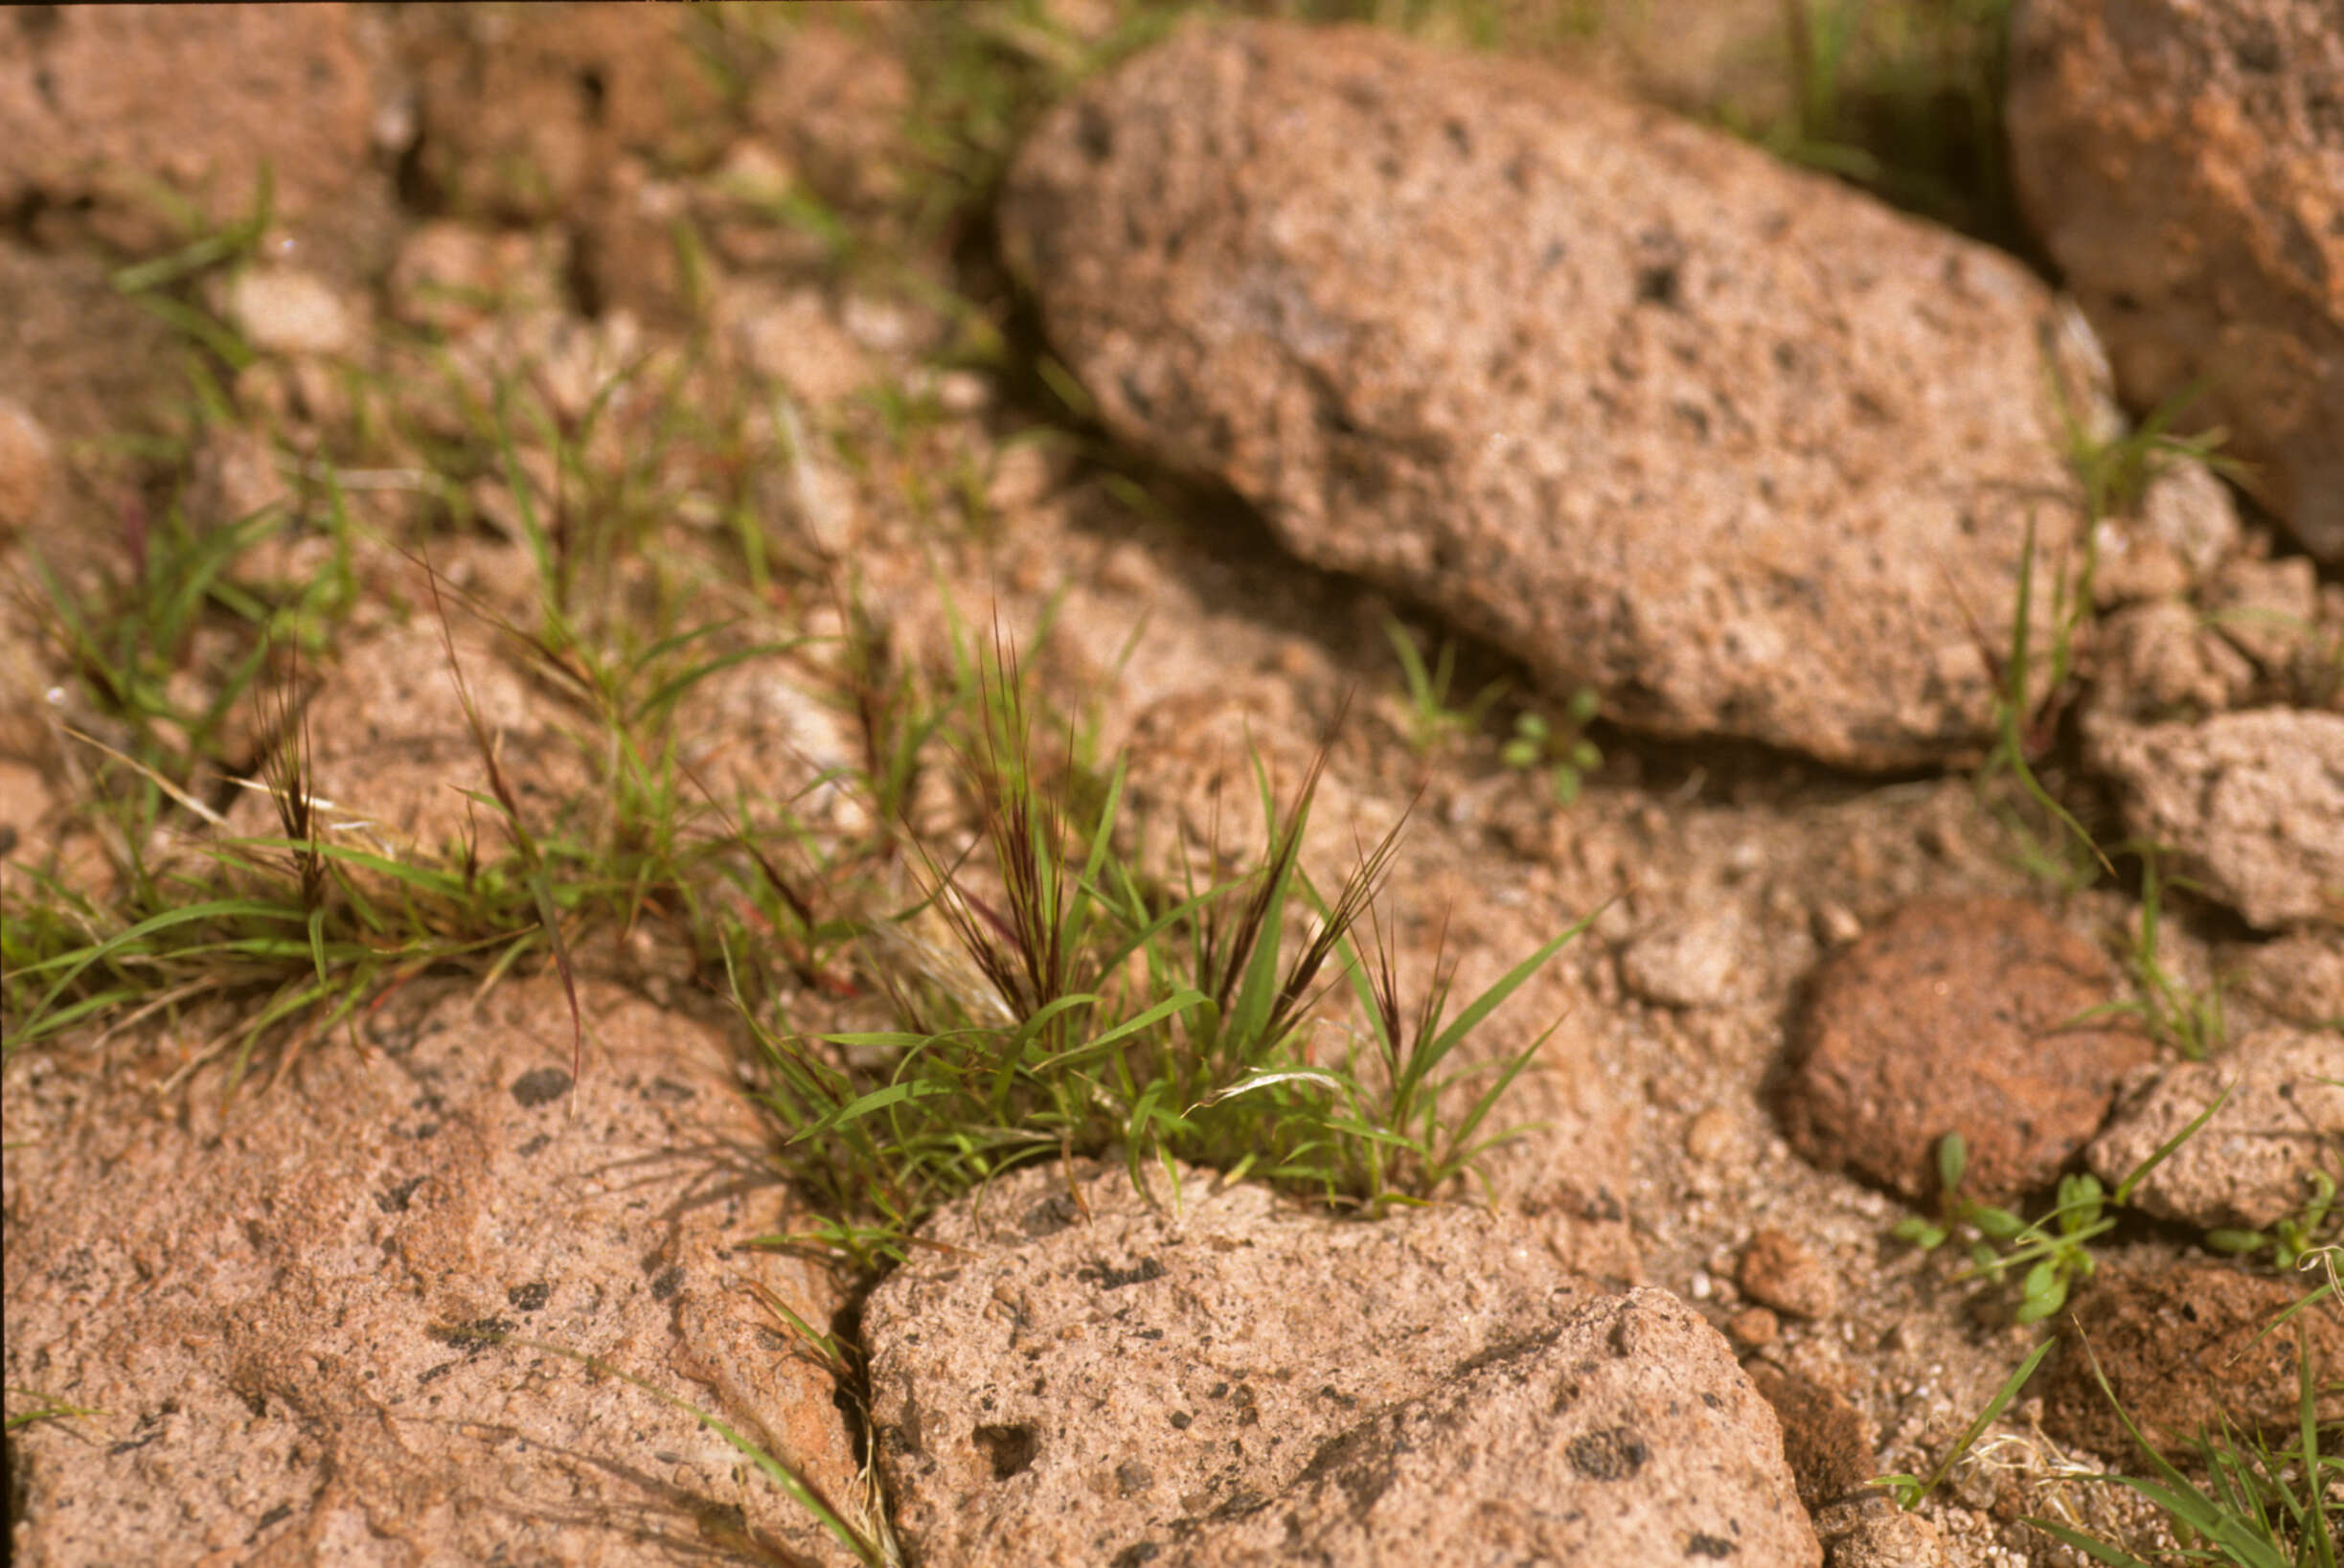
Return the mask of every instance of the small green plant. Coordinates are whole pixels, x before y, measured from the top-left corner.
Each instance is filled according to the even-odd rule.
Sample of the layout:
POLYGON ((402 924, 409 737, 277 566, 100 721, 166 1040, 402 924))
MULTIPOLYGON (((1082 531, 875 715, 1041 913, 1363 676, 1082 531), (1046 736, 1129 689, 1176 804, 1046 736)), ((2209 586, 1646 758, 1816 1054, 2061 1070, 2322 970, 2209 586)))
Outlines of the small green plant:
POLYGON ((1560 723, 1552 723, 1536 711, 1526 710, 1516 716, 1513 738, 1501 749, 1501 759, 1508 767, 1525 772, 1545 771, 1555 804, 1566 806, 1577 800, 1586 777, 1602 765, 1602 751, 1583 732, 1600 710, 1600 695, 1590 688, 1580 688, 1568 698, 1560 723))
POLYGON ((1461 707, 1450 707, 1457 651, 1453 643, 1444 642, 1434 662, 1428 667, 1412 632, 1399 620, 1387 618, 1384 628, 1402 666, 1410 701, 1410 746, 1420 758, 1427 757, 1455 740, 1478 731, 1492 707, 1505 693, 1505 682, 1492 680, 1461 707))
POLYGON ((2314 1170, 2309 1177, 2314 1191, 2298 1211, 2273 1223, 2268 1230, 2219 1229, 2207 1233, 2206 1243, 2212 1250, 2244 1258, 2268 1253, 2271 1264, 2281 1269, 2292 1268, 2305 1257, 2322 1248, 2336 1246, 2335 1232, 2344 1222, 2344 1211, 2337 1208, 2337 1181, 2325 1170, 2314 1170))
POLYGON ((1892 1229, 1893 1236, 1928 1252, 1944 1244, 1961 1228, 1972 1231, 1971 1265, 1960 1278, 2000 1285, 2014 1277, 2019 1281, 2019 1300, 2013 1320, 2027 1325, 2049 1317, 2064 1306, 2074 1286, 2096 1266, 2089 1245, 2117 1227, 2115 1210, 2127 1206, 2142 1182, 2218 1112, 2232 1091, 2228 1089, 2124 1177, 2112 1193, 2089 1171, 2061 1176, 2053 1209, 2031 1222, 2012 1210, 1967 1197, 1961 1191, 1967 1169, 1967 1141, 1959 1132, 1944 1135, 1934 1152, 1940 1186, 1939 1213, 1935 1217, 1908 1216, 1892 1229))

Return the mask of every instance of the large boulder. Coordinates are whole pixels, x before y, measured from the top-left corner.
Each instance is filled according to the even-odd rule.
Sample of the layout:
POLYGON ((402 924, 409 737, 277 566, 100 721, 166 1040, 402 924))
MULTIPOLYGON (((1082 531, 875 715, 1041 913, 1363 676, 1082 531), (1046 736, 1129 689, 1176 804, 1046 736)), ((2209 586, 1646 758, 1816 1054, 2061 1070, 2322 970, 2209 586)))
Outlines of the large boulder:
POLYGON ((2252 466, 2245 480, 2319 557, 2344 561, 2344 22, 2332 0, 2030 0, 2014 16, 2008 118, 2015 187, 2027 216, 2105 342, 2126 398, 2145 409, 2199 385, 2184 427, 2220 425, 2231 433, 2230 452, 2252 466))
POLYGON ((1979 640, 2005 637, 2029 518, 2048 560, 2078 538, 2079 515, 2047 373, 2054 298, 2012 259, 1903 216, 1833 182, 1785 168, 1733 140, 1528 62, 1445 54, 1377 31, 1195 25, 1060 106, 1018 156, 999 211, 1008 258, 1037 294, 1048 331, 1117 438, 1239 490, 1298 555, 1417 597, 1517 653, 1555 686, 1597 685, 1611 717, 1662 733, 1741 735, 1867 769, 1944 761, 1988 739, 1994 690, 1979 640))
POLYGON ((910 1261, 877 1287, 866 1309, 876 1453, 906 1541, 921 1561, 981 1564, 1480 1563, 1503 1543, 1512 1557, 1579 1563, 1731 1558, 1764 1568, 1814 1568, 1822 1554, 1796 1494, 1777 1420, 1718 1333, 1664 1290, 1609 1291, 1566 1271, 1528 1220, 1496 1213, 1436 1207, 1375 1224, 1331 1217, 1192 1169, 1156 1178, 1152 1202, 1137 1194, 1122 1170, 1050 1168, 1022 1172, 936 1216, 910 1261))
POLYGON ((797 1470, 851 1516, 859 1512, 855 1460, 831 1380, 758 1292, 821 1322, 837 1296, 810 1265, 732 1244, 794 1223, 761 1159, 768 1124, 740 1089, 733 1053, 719 1033, 602 983, 580 987, 594 1037, 574 1079, 571 1011, 557 980, 511 980, 477 1005, 469 988, 424 980, 362 1011, 352 1034, 315 1042, 268 1092, 250 1082, 225 1111, 218 1059, 157 1102, 154 1083, 238 1019, 198 1010, 104 1073, 87 1034, 17 1054, 7 1062, 6 1368, 11 1416, 43 1403, 72 1411, 10 1433, 11 1550, 17 1561, 66 1564, 544 1562, 606 1565, 705 1560, 712 1549, 761 1547, 792 1563, 852 1562, 805 1511, 668 1395, 715 1415, 797 1470))

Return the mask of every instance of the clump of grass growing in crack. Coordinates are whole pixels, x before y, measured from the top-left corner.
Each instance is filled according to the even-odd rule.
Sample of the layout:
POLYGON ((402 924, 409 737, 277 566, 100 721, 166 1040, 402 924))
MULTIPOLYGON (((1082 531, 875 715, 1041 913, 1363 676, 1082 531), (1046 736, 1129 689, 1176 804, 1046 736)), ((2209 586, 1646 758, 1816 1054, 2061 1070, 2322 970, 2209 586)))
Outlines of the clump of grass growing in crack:
POLYGON ((2140 993, 2137 999, 2094 1011, 2133 1015, 2157 1038, 2192 1060, 2201 1060, 2220 1049, 2227 1034, 2220 978, 2200 991, 2164 966, 2161 935, 2165 889, 2176 887, 2196 892, 2195 883, 2160 875, 2158 849, 2150 845, 2125 846, 2139 858, 2142 880, 2138 920, 2127 962, 2140 993))
MULTIPOLYGON (((86 893, 35 871, 9 891, 0 938, 10 1053, 86 1023, 113 1028, 205 999, 238 1000, 238 1022, 191 1055, 180 1075, 226 1052, 232 1093, 263 1041, 277 1040, 279 1073, 312 1040, 352 1021, 367 1001, 429 971, 467 972, 489 984, 534 952, 548 954, 569 981, 569 956, 586 937, 655 922, 678 937, 698 964, 720 969, 726 954, 753 946, 774 966, 814 979, 848 928, 816 914, 816 897, 781 867, 798 851, 790 822, 753 832, 712 799, 695 803, 673 728, 674 707, 694 685, 747 659, 783 655, 792 645, 749 643, 717 622, 615 653, 576 643, 566 654, 539 642, 532 656, 587 715, 601 769, 584 795, 538 822, 526 821, 497 743, 473 706, 450 640, 448 656, 491 788, 475 802, 504 825, 505 850, 485 851, 477 832, 450 853, 392 852, 314 791, 307 713, 289 662, 260 693, 262 748, 252 785, 270 796, 281 832, 264 836, 204 835, 158 871, 146 863, 147 819, 118 836, 134 862, 112 894, 86 893)), ((123 756, 121 764, 218 825, 222 820, 150 766, 123 756)))
MULTIPOLYGON (((1429 666, 1408 628, 1396 619, 1386 619, 1385 631, 1400 662, 1409 698, 1411 749, 1422 759, 1479 730, 1508 689, 1504 679, 1491 681, 1460 706, 1451 706, 1456 675, 1456 646, 1445 641, 1429 666)), ((1600 696, 1591 687, 1574 691, 1557 718, 1529 706, 1515 713, 1512 736, 1499 749, 1504 766, 1525 774, 1543 773, 1556 804, 1567 806, 1577 799, 1586 777, 1603 764, 1602 752, 1584 732, 1600 710, 1600 696)))
POLYGON ((997 648, 980 671, 978 711, 963 758, 980 826, 981 863, 915 846, 924 898, 891 929, 933 910, 966 962, 957 984, 947 964, 875 967, 899 1028, 808 1036, 759 1027, 773 1068, 767 1099, 792 1135, 785 1163, 832 1220, 808 1238, 867 1263, 902 1254, 911 1229, 932 1209, 1017 1166, 1054 1157, 1120 1153, 1136 1182, 1180 1159, 1272 1179, 1364 1212, 1431 1197, 1509 1131, 1484 1132, 1497 1102, 1539 1046, 1499 1064, 1479 1099, 1453 1120, 1445 1096, 1462 1078, 1444 1065, 1468 1035, 1582 927, 1572 926, 1448 1017, 1451 969, 1438 968, 1429 992, 1412 1006, 1401 998, 1387 947, 1368 974, 1350 940, 1388 875, 1400 827, 1372 848, 1330 898, 1310 888, 1299 859, 1326 754, 1322 751, 1284 810, 1257 760, 1256 780, 1266 835, 1259 855, 1236 864, 1218 839, 1189 849, 1177 887, 1152 883, 1116 847, 1126 767, 1116 760, 1078 818, 1065 768, 1041 767, 1016 661, 997 648), (1318 1059, 1309 1027, 1326 989, 1346 975, 1369 1020, 1369 1035, 1336 1062, 1318 1059))
MULTIPOLYGON (((2297 1422, 2288 1442, 2275 1449, 2261 1434, 2240 1430, 2224 1418, 2218 1430, 2199 1430, 2193 1442, 2196 1481, 2169 1460, 2140 1430, 2119 1401, 2088 1343, 2093 1375, 2150 1472, 2150 1478, 2114 1473, 2085 1474, 2074 1479, 2129 1489, 2159 1509, 2182 1545, 2182 1561, 2226 1563, 2235 1568, 2338 1568, 2340 1517, 2344 1517, 2344 1456, 2334 1452, 2335 1433, 2328 1431, 2325 1450, 2317 1407, 2322 1386, 2314 1342, 2307 1323, 2296 1320, 2297 1422)), ((2108 1568, 2152 1568, 2149 1562, 2117 1544, 2052 1520, 2030 1517, 2026 1523, 2108 1568)), ((2283 1329, 2292 1317, 2338 1296, 2334 1276, 2295 1303, 2263 1330, 2264 1335, 2283 1329)))
POLYGON ((2183 464, 2196 463, 2224 477, 2241 481, 2248 475, 2246 466, 2221 453, 2229 434, 2219 425, 2188 436, 2175 434, 2173 427, 2204 394, 2207 383, 2199 379, 2171 394, 2135 425, 2109 437, 2097 436, 2076 410, 2063 377, 2050 371, 2047 375, 2062 429, 2068 464, 2083 492, 2087 524, 2095 526, 2105 519, 2134 514, 2159 476, 2183 464))
POLYGON ((2094 555, 2088 529, 2083 561, 2072 578, 2063 562, 2054 579, 2053 638, 2045 677, 2037 693, 2034 625, 2037 528, 2030 512, 2022 537, 2014 606, 2007 653, 1998 650, 1972 620, 1971 632, 1995 686, 1994 741, 1976 777, 1977 789, 1990 796, 2004 778, 2016 784, 2021 800, 2052 824, 2046 832, 2014 806, 1997 802, 1997 810, 2030 869, 2066 888, 2082 888, 2102 873, 2113 874, 2113 864, 2080 820, 2051 792, 2035 771, 2034 761, 2048 752, 2070 696, 2077 635, 2089 614, 2094 555))

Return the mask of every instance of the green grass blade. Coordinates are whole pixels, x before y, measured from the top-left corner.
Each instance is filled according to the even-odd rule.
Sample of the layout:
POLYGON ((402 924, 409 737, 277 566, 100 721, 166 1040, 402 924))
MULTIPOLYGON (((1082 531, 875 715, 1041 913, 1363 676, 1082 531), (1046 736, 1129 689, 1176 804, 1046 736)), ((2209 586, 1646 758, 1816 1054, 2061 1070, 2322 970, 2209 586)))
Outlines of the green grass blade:
POLYGON ((1454 1047, 1556 955, 1561 948, 1591 926, 1605 905, 1586 915, 1542 945, 1481 993, 1437 1035, 1426 1053, 1433 1063, 1445 1058, 1454 1047))

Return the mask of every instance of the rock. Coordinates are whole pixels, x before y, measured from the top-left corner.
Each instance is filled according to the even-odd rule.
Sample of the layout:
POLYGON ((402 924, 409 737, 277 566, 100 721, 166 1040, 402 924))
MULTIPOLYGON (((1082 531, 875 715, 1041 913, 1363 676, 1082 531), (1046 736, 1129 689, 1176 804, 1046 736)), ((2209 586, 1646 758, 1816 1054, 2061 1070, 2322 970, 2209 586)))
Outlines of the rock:
POLYGON ((327 283, 311 274, 292 268, 258 266, 239 273, 228 288, 227 314, 253 348, 269 354, 329 356, 349 355, 358 347, 361 332, 353 312, 327 283))
POLYGON ((134 428, 152 428, 185 394, 175 337, 162 322, 110 286, 105 259, 86 251, 45 254, 0 239, 0 296, 10 307, 0 310, 0 385, 33 403, 64 474, 77 443, 134 428))
POLYGON ((2238 994, 2290 1022, 2318 1030, 2344 1031, 2344 927, 2291 932, 2275 940, 2228 950, 2231 966, 2223 971, 2231 976, 2238 994))
POLYGON ((1119 440, 1241 492, 1297 555, 1419 599, 1521 656, 1557 691, 1595 685, 1611 718, 1669 735, 1740 735, 1868 769, 1941 761, 1976 752, 1989 737, 1994 695, 1972 627, 2008 619, 2027 517, 2040 528, 2042 582, 2081 525, 2043 367, 2053 297, 2016 263, 1738 144, 1527 62, 1443 55, 1377 31, 1195 25, 1056 109, 1015 160, 999 212, 1006 256, 1038 296, 1049 335, 1119 440))
POLYGON ((2091 765, 2116 782, 2128 834, 2172 851, 2171 874, 2187 877, 2260 929, 2273 929, 2298 923, 2344 921, 2344 716, 2293 709, 2266 709, 2218 715, 2199 723, 2129 724, 2111 720, 2084 726, 2091 765))
POLYGON ((2119 977, 2094 946, 2028 903, 1969 898, 1910 903, 1821 966, 1798 1035, 1796 1063, 1782 1099, 1786 1135, 1803 1155, 1824 1169, 1848 1169, 1918 1201, 1936 1193, 1934 1146, 1947 1132, 1963 1133, 1969 1152, 1964 1193, 1999 1204, 2048 1185, 2099 1129, 2124 1075, 2154 1055, 2148 1037, 2124 1018, 2070 1023, 2116 995, 2119 977))
POLYGON ((2022 208, 2107 346, 2125 398, 2144 410, 2202 383, 2179 427, 2224 426, 2234 437, 2226 451, 2252 466, 2245 482, 2324 559, 2344 561, 2344 454, 2333 436, 2344 424, 2344 300, 2333 281, 2344 274, 2344 140, 2334 107, 2344 90, 2344 36, 2331 0, 2035 0, 2014 12, 2007 113, 2013 174, 2022 208))
POLYGON ((2235 646, 2187 604, 2171 599, 2120 608, 2101 625, 2089 703, 2092 714, 2110 714, 2133 722, 2153 722, 2174 718, 2201 718, 2233 708, 2249 694, 2256 682, 2256 669, 2235 646))
POLYGON ((2143 1076, 2087 1153, 2088 1164, 2111 1189, 2230 1088, 2221 1109, 2151 1173, 2134 1192, 2132 1203, 2150 1213, 2205 1229, 2264 1229, 2298 1210, 2312 1194, 2311 1174, 2323 1170, 2335 1177, 2338 1149, 2344 1149, 2344 1033, 2270 1029, 2247 1035, 2211 1061, 2180 1064, 2143 1076))
POLYGON ((593 1034, 581 1079, 572 1081, 570 1016, 558 980, 507 981, 476 1011, 469 987, 424 982, 361 1019, 360 1040, 318 1040, 270 1091, 250 1082, 223 1114, 219 1068, 204 1070, 157 1115, 152 1082, 204 1038, 196 1024, 107 1082, 66 1041, 8 1060, 6 1381, 98 1413, 11 1432, 13 1548, 20 1561, 165 1564, 220 1561, 641 1563, 659 1550, 769 1547, 795 1561, 852 1561, 715 1433, 631 1385, 548 1352, 472 1336, 504 1333, 590 1354, 727 1420, 853 1512, 857 1463, 827 1374, 798 1354, 748 1287, 754 1281, 817 1323, 836 1306, 818 1272, 775 1254, 732 1249, 738 1238, 789 1228, 779 1193, 756 1163, 770 1129, 738 1089, 731 1051, 715 1032, 605 987, 584 988, 593 1034))
POLYGON ((602 186, 620 153, 634 153, 664 169, 692 169, 711 163, 732 138, 733 123, 713 72, 685 38, 679 14, 657 10, 550 4, 505 12, 457 11, 404 14, 404 51, 416 73, 421 133, 416 170, 451 216, 534 221, 567 217, 602 186))
POLYGON ((391 312, 401 322, 452 333, 473 328, 500 314, 555 311, 562 307, 567 294, 563 279, 570 266, 570 248, 560 231, 545 228, 523 232, 492 230, 438 218, 419 225, 405 239, 391 268, 388 288, 391 312))
POLYGON ((1811 1513, 1858 1492, 1877 1471, 1874 1435, 1860 1411, 1843 1396, 1810 1378, 1762 1360, 1753 1360, 1743 1368, 1755 1388, 1774 1411, 1782 1426, 1785 1456, 1795 1479, 1802 1503, 1811 1513))
POLYGON ((324 4, 285 8, 124 7, 21 11, 9 19, 14 45, 0 54, 0 143, 12 150, 0 164, 0 208, 20 212, 90 206, 89 222, 101 236, 131 249, 151 248, 185 239, 140 186, 151 179, 192 200, 214 225, 241 220, 253 213, 264 168, 272 181, 271 211, 282 220, 330 217, 356 183, 369 177, 368 148, 374 106, 371 75, 347 6, 324 4))
POLYGON ((2204 598, 2208 616, 2219 632, 2270 676, 2284 676, 2291 671, 2305 645, 2313 635, 2319 612, 2317 573, 2310 559, 2295 557, 2276 560, 2242 558, 2231 560, 2208 582, 2204 598))
POLYGON ((1838 1306, 1838 1283, 1828 1264, 1795 1238, 1778 1228, 1759 1228, 1741 1254, 1735 1280, 1744 1293, 1763 1304, 1802 1318, 1824 1319, 1832 1316, 1838 1306))
POLYGON ((905 134, 914 101, 914 84, 905 64, 894 54, 836 27, 816 22, 797 25, 788 32, 774 60, 752 85, 745 110, 750 121, 827 201, 852 209, 880 206, 899 193, 905 158, 905 134))
POLYGON ((32 412, 13 399, 0 396, 0 539, 33 525, 41 513, 52 491, 57 465, 54 440, 32 412))
POLYGON ((777 381, 793 398, 813 410, 829 411, 875 382, 875 370, 861 347, 845 330, 835 310, 817 288, 802 287, 783 293, 762 283, 745 282, 728 284, 718 292, 716 320, 740 363, 757 375, 777 381))
POLYGON ((198 529, 232 524, 290 502, 295 491, 265 435, 248 428, 223 425, 207 428, 193 456, 192 471, 182 505, 189 521, 198 529))
MULTIPOLYGON (((304 709, 311 744, 312 786, 330 835, 377 852, 461 859, 463 843, 476 841, 482 854, 494 856, 508 839, 501 812, 475 805, 472 797, 494 799, 485 761, 465 716, 438 621, 425 609, 405 624, 350 642, 304 709)), ((562 712, 452 602, 448 608, 465 682, 489 734, 498 738, 500 763, 533 833, 547 830, 558 810, 587 787, 590 778, 577 745, 561 725, 562 712)), ((231 830, 275 836, 284 832, 266 797, 251 792, 237 802, 229 818, 231 830)), ((413 588, 428 603, 428 591, 419 582, 413 588)))
POLYGON ((2297 1428, 2299 1390, 2295 1323, 2310 1329, 2321 1392, 2314 1410, 2322 1424, 2344 1420, 2344 1395, 2333 1374, 2344 1361, 2344 1317, 2332 1301, 2307 1309, 2257 1344, 2256 1339, 2308 1286, 2292 1279, 2251 1276, 2232 1266, 2160 1260, 2104 1263, 2060 1320, 2062 1348, 2035 1387, 2044 1401, 2043 1427, 2054 1436, 2129 1468, 2140 1457, 2091 1371, 2094 1354, 2117 1401, 2151 1441, 2171 1454, 2187 1448, 2200 1427, 2218 1430, 2224 1418, 2236 1428, 2276 1435, 2297 1428))
POLYGON ((1120 1170, 1025 1170, 937 1216, 923 1248, 876 1290, 866 1310, 876 1453, 907 1543, 922 1560, 974 1565, 1067 1561, 1170 1564, 1482 1562, 1492 1549, 1565 1561, 1652 1561, 1724 1555, 1753 1564, 1817 1564, 1821 1559, 1785 1467, 1775 1420, 1717 1335, 1673 1297, 1650 1288, 1611 1295, 1561 1272, 1525 1221, 1485 1212, 1436 1208, 1372 1224, 1324 1217, 1251 1186, 1218 1186, 1198 1170, 1155 1179, 1159 1208, 1140 1201, 1120 1170))
POLYGON ((1754 967, 1746 949, 1749 938, 1744 920, 1729 908, 1683 919, 1638 936, 1620 956, 1622 982, 1637 996, 1659 1005, 1679 1008, 1712 1007, 1739 999, 1743 990, 1742 980, 1754 967))

